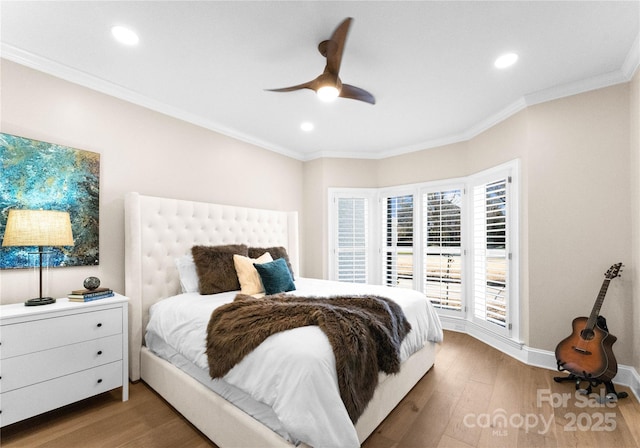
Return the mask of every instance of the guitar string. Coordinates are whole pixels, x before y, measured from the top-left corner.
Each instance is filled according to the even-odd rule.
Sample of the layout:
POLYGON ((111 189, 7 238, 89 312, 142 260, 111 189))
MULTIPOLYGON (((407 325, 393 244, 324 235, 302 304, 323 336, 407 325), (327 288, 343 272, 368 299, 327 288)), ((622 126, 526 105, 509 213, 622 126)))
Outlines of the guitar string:
POLYGON ((592 340, 595 339, 595 329, 597 320, 597 316, 593 314, 598 314, 611 281, 610 275, 612 274, 611 269, 606 273, 606 277, 602 285, 592 312, 584 328, 579 332, 579 341, 576 345, 576 349, 582 352, 586 352, 589 345, 592 340), (591 336, 591 339, 587 339, 582 335, 591 336), (589 328, 589 334, 583 332, 589 328))

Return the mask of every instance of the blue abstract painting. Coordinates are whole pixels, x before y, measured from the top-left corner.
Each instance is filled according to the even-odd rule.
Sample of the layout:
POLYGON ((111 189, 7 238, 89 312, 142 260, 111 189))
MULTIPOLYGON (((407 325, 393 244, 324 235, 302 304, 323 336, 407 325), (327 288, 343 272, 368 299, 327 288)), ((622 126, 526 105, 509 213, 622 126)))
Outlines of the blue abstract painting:
MULTIPOLYGON (((0 235, 4 235, 9 209, 22 209, 62 210, 70 213, 74 242, 74 246, 46 248, 51 253, 44 259, 49 267, 99 265, 99 188, 100 154, 4 133, 0 133, 0 235)), ((0 269, 26 268, 33 265, 33 257, 28 255, 37 251, 37 247, 0 247, 0 269)))

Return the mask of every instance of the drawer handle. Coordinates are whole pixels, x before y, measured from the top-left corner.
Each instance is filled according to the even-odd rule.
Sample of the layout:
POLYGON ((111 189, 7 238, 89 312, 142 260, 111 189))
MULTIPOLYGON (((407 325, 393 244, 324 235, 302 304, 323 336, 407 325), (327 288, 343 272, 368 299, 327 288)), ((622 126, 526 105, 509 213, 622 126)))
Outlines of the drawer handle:
POLYGON ((102 323, 98 323, 97 326, 98 328, 102 327, 102 323))
POLYGON ((103 352, 101 350, 97 352, 97 355, 102 355, 103 352))
POLYGON ((102 379, 98 379, 97 382, 98 384, 102 383, 102 379))

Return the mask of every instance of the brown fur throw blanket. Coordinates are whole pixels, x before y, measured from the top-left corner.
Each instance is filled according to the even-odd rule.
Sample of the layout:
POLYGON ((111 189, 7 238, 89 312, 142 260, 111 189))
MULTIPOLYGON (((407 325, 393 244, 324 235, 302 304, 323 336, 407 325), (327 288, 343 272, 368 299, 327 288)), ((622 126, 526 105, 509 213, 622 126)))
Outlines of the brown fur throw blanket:
POLYGON ((340 395, 354 425, 372 397, 378 382, 378 372, 397 373, 400 368, 400 344, 411 328, 400 306, 388 299, 376 296, 337 296, 328 298, 300 297, 285 295, 273 295, 258 299, 250 296, 239 294, 234 301, 219 307, 212 313, 207 332, 207 353, 211 378, 221 377, 272 334, 299 327, 317 325, 325 332, 332 346, 335 357, 340 395))

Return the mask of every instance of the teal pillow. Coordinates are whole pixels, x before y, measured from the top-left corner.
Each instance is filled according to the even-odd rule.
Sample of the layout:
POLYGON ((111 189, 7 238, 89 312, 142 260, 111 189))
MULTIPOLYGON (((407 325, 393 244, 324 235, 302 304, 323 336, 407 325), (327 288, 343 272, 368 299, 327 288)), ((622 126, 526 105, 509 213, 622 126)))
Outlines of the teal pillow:
POLYGON ((279 258, 271 262, 259 264, 253 263, 261 279, 267 295, 275 294, 283 292, 296 290, 291 273, 284 258, 279 258))

